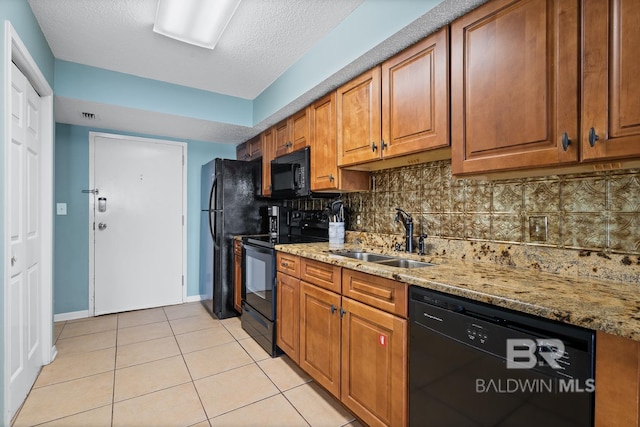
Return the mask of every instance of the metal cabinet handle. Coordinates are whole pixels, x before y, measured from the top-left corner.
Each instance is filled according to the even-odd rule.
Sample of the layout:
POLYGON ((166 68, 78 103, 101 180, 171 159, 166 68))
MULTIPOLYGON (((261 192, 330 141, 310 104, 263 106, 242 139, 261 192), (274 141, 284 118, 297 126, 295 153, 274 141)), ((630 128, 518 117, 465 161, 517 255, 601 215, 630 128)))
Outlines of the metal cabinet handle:
POLYGON ((593 127, 591 127, 589 133, 589 143, 591 147, 594 147, 597 140, 598 142, 599 138, 599 137, 593 127))
POLYGON ((334 177, 331 173, 329 176, 329 181, 332 182, 334 181, 334 177))
POLYGON ((103 230, 107 228, 107 224, 103 223, 99 223, 98 226, 99 230, 103 230))
POLYGON ((381 149, 383 152, 388 145, 384 140, 381 140, 381 149))
POLYGON ((375 152, 377 148, 377 144, 376 146, 375 141, 374 143, 372 140, 371 145, 372 152, 375 152))
POLYGON ((334 314, 337 309, 332 303, 330 310, 331 310, 331 314, 334 314))
POLYGON ((571 144, 571 140, 569 138, 567 133, 565 132, 562 137, 562 146, 564 151, 567 151, 570 144, 571 144))
POLYGON ((12 267, 16 264, 17 260, 18 259, 14 256, 12 256, 11 259, 11 265, 12 267))

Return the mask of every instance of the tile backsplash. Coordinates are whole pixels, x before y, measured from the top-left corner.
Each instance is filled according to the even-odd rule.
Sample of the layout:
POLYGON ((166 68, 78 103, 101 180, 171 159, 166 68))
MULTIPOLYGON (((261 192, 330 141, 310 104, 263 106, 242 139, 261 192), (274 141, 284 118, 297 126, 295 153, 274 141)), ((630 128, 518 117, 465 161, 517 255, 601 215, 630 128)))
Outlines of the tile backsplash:
POLYGON ((624 170, 529 178, 497 180, 454 179, 451 173, 451 162, 446 160, 419 165, 372 172, 372 190, 365 192, 343 194, 342 198, 350 213, 349 230, 376 233, 405 235, 402 224, 394 222, 397 206, 409 212, 414 219, 415 235, 425 234, 439 238, 524 244, 552 248, 584 250, 634 255, 640 254, 640 170, 624 170), (530 236, 530 217, 546 217, 547 229, 546 240, 540 241, 530 236))

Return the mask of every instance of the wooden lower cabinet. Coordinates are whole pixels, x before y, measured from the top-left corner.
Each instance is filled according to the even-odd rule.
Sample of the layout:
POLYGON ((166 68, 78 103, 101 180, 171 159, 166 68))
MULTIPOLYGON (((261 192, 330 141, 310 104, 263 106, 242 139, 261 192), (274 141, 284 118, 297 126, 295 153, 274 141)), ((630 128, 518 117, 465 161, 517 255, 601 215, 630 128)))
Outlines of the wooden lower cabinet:
POLYGON ((342 320, 342 350, 341 401, 369 426, 404 426, 407 422, 407 341, 408 327, 407 320, 348 298, 342 297, 342 306, 344 313, 342 320))
POLYGON ((277 315, 276 324, 276 343, 294 362, 299 363, 299 323, 300 279, 290 276, 281 272, 277 272, 277 295, 276 302, 277 306, 276 311, 277 315))
POLYGON ((300 280, 300 366, 316 381, 335 396, 369 426, 404 426, 407 422, 407 339, 408 327, 407 320, 300 280))
POLYGON ((341 296, 335 293, 306 282, 300 281, 300 366, 321 385, 335 396, 340 398, 340 362, 341 340, 341 325, 340 312, 341 296))
POLYGON ((234 309, 239 312, 242 312, 241 304, 242 300, 241 290, 242 286, 242 242, 239 240, 234 240, 234 293, 233 295, 234 309))
POLYGON ((620 426, 640 426, 640 342, 612 335, 602 332, 597 332, 596 339, 596 382, 595 427, 620 426))

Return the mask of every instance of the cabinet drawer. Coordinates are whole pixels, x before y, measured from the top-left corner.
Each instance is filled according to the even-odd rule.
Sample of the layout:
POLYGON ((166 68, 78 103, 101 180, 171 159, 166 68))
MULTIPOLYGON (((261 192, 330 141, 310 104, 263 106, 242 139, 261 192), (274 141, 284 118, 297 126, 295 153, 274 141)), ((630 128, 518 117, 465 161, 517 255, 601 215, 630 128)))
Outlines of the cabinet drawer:
POLYGON ((317 261, 304 258, 301 258, 300 278, 308 282, 337 293, 341 293, 340 273, 341 267, 317 261))
POLYGON ((404 283, 359 272, 347 269, 343 269, 342 280, 343 285, 342 290, 343 295, 369 305, 406 318, 408 312, 407 285, 404 283))
POLYGON ((296 278, 300 277, 300 257, 296 255, 286 254, 288 253, 277 252, 277 271, 285 273, 296 278))

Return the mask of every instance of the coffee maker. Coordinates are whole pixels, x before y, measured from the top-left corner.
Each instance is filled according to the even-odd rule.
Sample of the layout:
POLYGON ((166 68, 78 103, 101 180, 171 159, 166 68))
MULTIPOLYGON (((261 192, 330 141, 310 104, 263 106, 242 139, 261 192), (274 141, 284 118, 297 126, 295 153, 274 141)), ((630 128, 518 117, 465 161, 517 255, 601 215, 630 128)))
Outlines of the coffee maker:
POLYGON ((290 233, 290 209, 285 207, 273 205, 267 207, 267 210, 269 233, 270 238, 277 238, 278 236, 287 235, 290 233))

